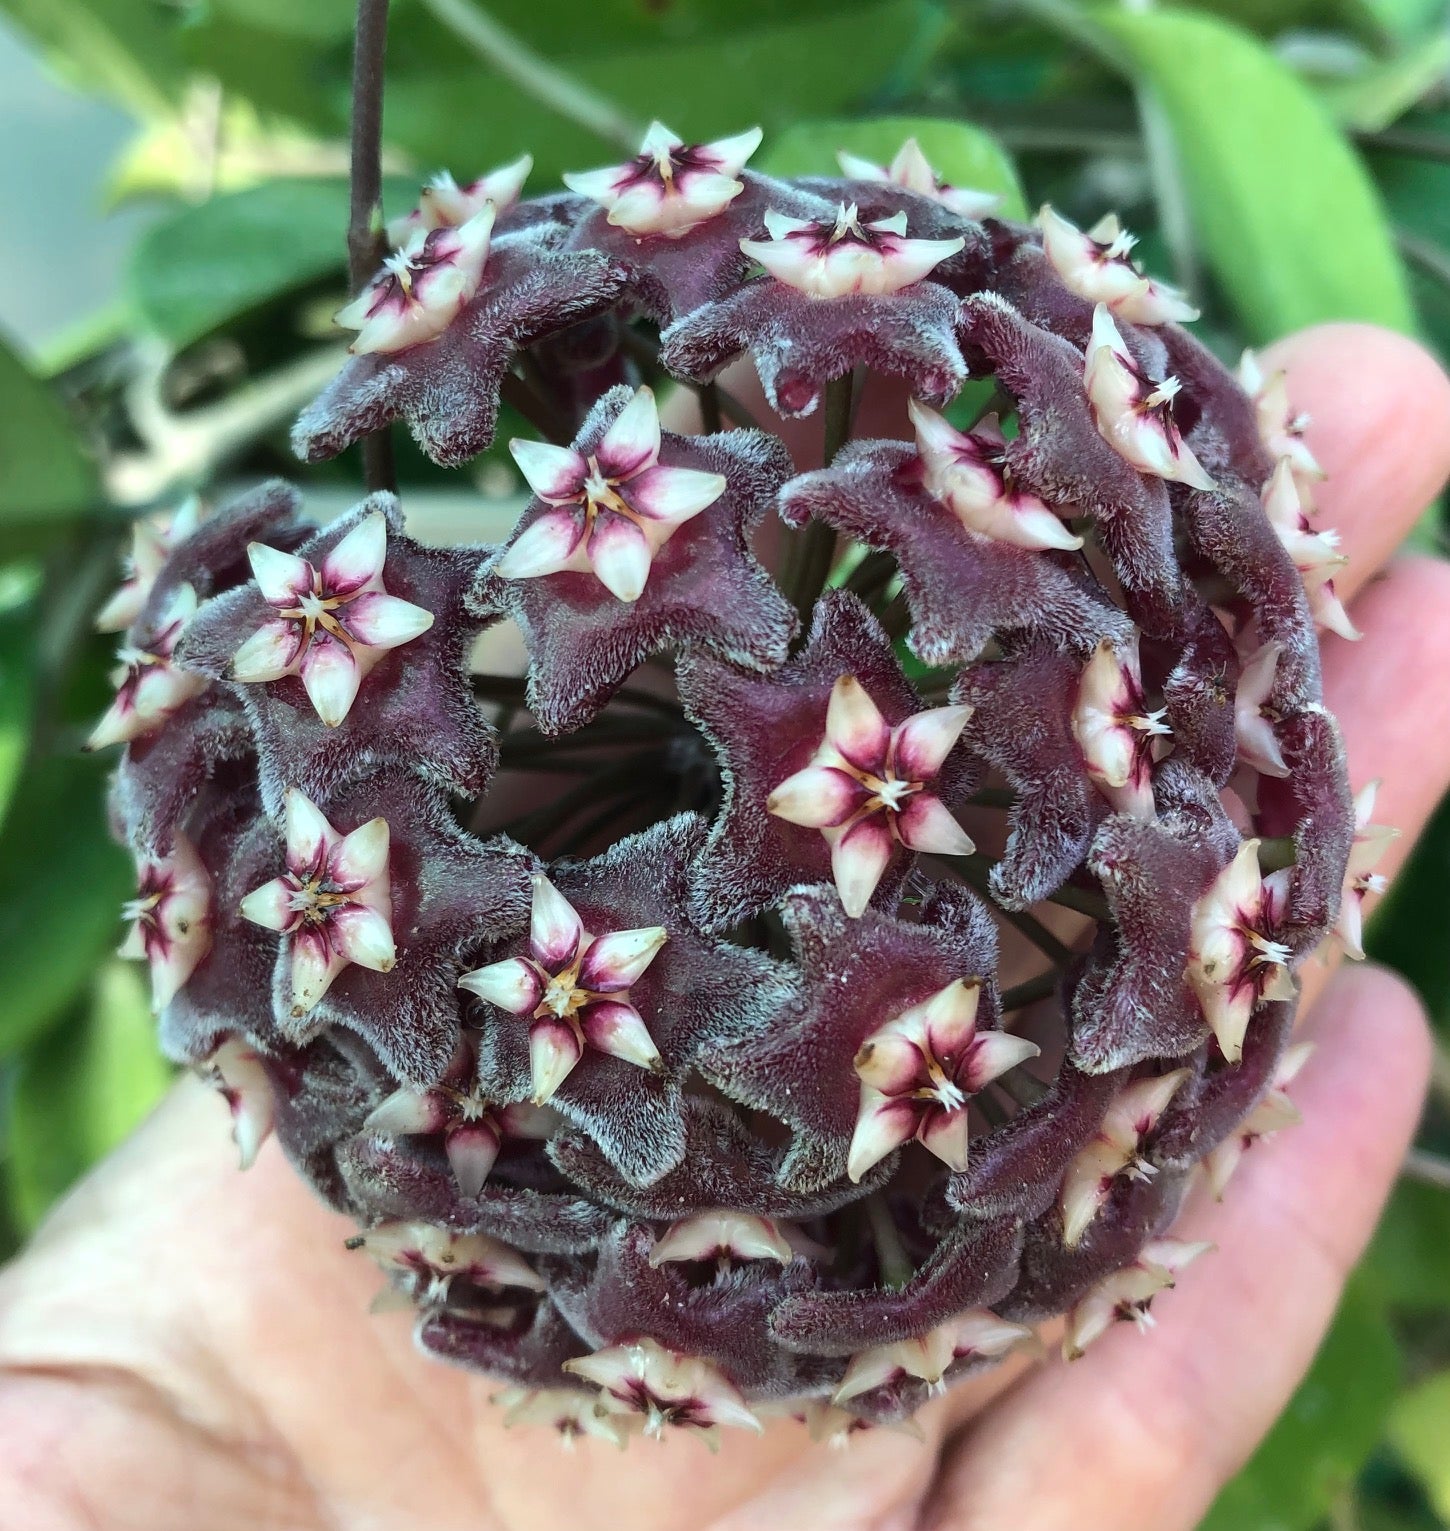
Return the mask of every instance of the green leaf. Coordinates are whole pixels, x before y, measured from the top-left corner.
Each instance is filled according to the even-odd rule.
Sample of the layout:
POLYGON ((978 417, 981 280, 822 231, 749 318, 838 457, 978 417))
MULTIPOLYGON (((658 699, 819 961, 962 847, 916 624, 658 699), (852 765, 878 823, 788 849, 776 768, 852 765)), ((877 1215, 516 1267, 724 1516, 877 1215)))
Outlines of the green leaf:
POLYGON ((0 338, 0 485, 0 525, 55 520, 82 515, 95 507, 98 491, 96 472, 66 411, 49 387, 31 373, 17 353, 0 338))
POLYGON ((1450 1369, 1431 1376, 1408 1391, 1397 1402, 1390 1417, 1389 1437, 1401 1459, 1419 1481, 1436 1512, 1444 1520, 1450 1523, 1450 1369))
POLYGON ((255 188, 218 196, 151 225, 134 249, 129 274, 131 297, 144 324, 175 347, 185 346, 265 302, 344 268, 349 189, 341 180, 274 180, 255 188))
POLYGON ((356 17, 355 0, 254 0, 215 0, 217 12, 244 23, 268 29, 277 33, 310 41, 331 42, 351 37, 356 17))
POLYGON ((148 1114, 168 1088, 173 1072, 159 1054, 141 966, 111 961, 98 974, 90 996, 62 1024, 26 1050, 17 1061, 9 1121, 8 1163, 12 1209, 22 1229, 33 1229, 50 1205, 97 1161, 119 1144, 148 1114))
POLYGON ((1354 130, 1378 131, 1395 122, 1401 115, 1442 85, 1450 64, 1450 34, 1442 31, 1427 39, 1418 39, 1393 58, 1371 61, 1361 74, 1347 80, 1322 82, 1318 90, 1337 120, 1354 130))
POLYGON ((28 750, 34 700, 35 678, 35 614, 32 599, 36 584, 35 570, 21 566, 11 566, 0 570, 0 825, 3 825, 28 750))
MULTIPOLYGON (((1442 1027, 1450 1028, 1450 944, 1445 939, 1444 910, 1445 889, 1450 885, 1450 797, 1438 808, 1388 895, 1377 911, 1368 931, 1367 950, 1374 959, 1397 969, 1413 983, 1442 1027)), ((1447 1246, 1447 1289, 1450 1293, 1450 1246, 1447 1246)))
POLYGON ((915 137, 932 166, 950 184, 1001 194, 1003 216, 1019 218, 1025 215, 1025 202, 1012 162, 991 134, 970 124, 929 117, 893 116, 851 121, 801 122, 786 130, 767 146, 760 168, 778 176, 839 175, 837 151, 844 150, 880 164, 887 164, 908 137, 915 137))
MULTIPOLYGON (((878 0, 827 15, 768 22, 707 38, 609 51, 595 49, 552 56, 551 63, 591 81, 645 122, 655 116, 690 141, 720 136, 757 123, 769 132, 805 116, 840 112, 863 100, 892 72, 914 37, 919 10, 913 0, 878 0)), ((388 82, 387 136, 425 165, 469 175, 527 149, 536 157, 531 189, 548 189, 563 171, 618 161, 621 151, 537 103, 514 84, 483 65, 450 71, 440 68, 430 52, 408 52, 405 44, 388 82)))
POLYGON ((84 989, 98 961, 121 937, 119 906, 132 890, 132 875, 127 856, 110 840, 102 808, 103 782, 111 762, 94 757, 64 756, 34 761, 19 782, 0 840, 0 1059, 41 1033, 84 989))
POLYGON ((1253 340, 1262 342, 1302 325, 1330 319, 1363 319, 1408 331, 1414 326, 1408 287, 1378 195, 1362 164, 1310 89, 1253 36, 1211 17, 1173 9, 1136 10, 1095 8, 1096 23, 1138 76, 1155 90, 1171 128, 1201 248, 1253 340))
POLYGON ((1431 1313, 1445 1307, 1450 1298, 1450 1196, 1438 1188, 1401 1177, 1367 1254, 1361 1279, 1385 1301, 1407 1312, 1431 1313))
POLYGON ((1314 1526, 1359 1472, 1379 1440, 1401 1376, 1401 1356, 1380 1307, 1358 1282, 1352 1282, 1313 1366, 1285 1412, 1240 1474, 1225 1487, 1199 1531, 1305 1531, 1314 1526))

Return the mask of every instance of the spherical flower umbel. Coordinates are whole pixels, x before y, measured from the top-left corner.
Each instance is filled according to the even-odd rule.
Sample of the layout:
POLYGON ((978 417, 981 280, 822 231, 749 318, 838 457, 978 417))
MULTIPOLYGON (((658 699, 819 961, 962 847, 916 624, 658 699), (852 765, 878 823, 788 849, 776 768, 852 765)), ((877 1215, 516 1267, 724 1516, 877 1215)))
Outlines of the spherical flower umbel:
POLYGON ((1232 1197, 1234 1167, 1298 1120, 1297 970, 1317 951, 1362 953, 1362 901, 1383 889, 1373 786, 1355 798, 1321 686, 1317 628, 1354 632, 1333 582, 1344 555, 1312 511, 1320 469, 1285 379, 1246 359, 1241 384, 1181 329, 1190 301, 1140 268, 1115 218, 1082 231, 1046 207, 1032 227, 936 173, 913 138, 884 164, 842 155, 843 176, 774 177, 749 167, 757 130, 691 146, 656 122, 634 158, 523 199, 528 156, 471 180, 437 176, 388 228, 397 251, 346 311, 354 353, 296 428, 298 451, 318 460, 401 418, 437 464, 458 466, 488 446, 506 393, 521 481, 513 527, 491 543, 410 536, 397 498, 380 492, 319 529, 286 487, 271 483, 208 516, 142 522, 101 626, 124 634, 118 694, 91 741, 121 745, 111 813, 138 866, 123 952, 148 963, 163 1047, 220 1091, 243 1164, 278 1151, 359 1231, 351 1243, 386 1273, 376 1311, 409 1310, 424 1351, 498 1379, 505 1422, 572 1443, 797 1428, 842 1447, 1012 1353, 1030 1365, 1051 1322, 1074 1360, 1120 1319, 1142 1329, 1209 1248, 1173 1233, 1189 1185, 1232 1197), (722 370, 751 359, 775 412, 825 415, 821 452, 750 417, 722 370))

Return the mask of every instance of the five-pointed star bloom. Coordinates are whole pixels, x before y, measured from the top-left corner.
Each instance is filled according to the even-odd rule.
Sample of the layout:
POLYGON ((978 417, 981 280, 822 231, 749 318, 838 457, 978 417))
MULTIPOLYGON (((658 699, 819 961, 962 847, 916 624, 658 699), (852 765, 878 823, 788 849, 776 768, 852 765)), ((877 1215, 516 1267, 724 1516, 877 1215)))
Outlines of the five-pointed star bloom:
POLYGON ((1041 1051, 1035 1043, 1002 1031, 978 1031, 976 1022, 981 992, 980 980, 957 980, 905 1010, 866 1037, 852 1064, 862 1083, 858 1116, 848 1155, 847 1176, 855 1183, 898 1146, 915 1138, 952 1169, 961 1172, 967 1168, 969 1125, 967 1104, 986 1084, 1041 1051))
POLYGON ((1309 414, 1295 409, 1288 398, 1285 372, 1281 370, 1266 375, 1253 351, 1245 350, 1239 364, 1238 379, 1254 404, 1256 421, 1263 446, 1273 460, 1287 459, 1306 508, 1311 507, 1314 486, 1325 478, 1325 472, 1307 443, 1306 434, 1312 422, 1309 414))
POLYGON ((1382 894, 1388 886, 1387 878, 1373 870, 1400 832, 1396 827, 1371 823, 1380 782, 1374 779, 1356 795, 1354 803, 1354 835, 1348 858, 1338 914, 1333 932, 1341 942, 1347 955, 1356 960, 1363 960, 1363 905, 1367 896, 1382 894))
POLYGON ((946 1375, 955 1362, 984 1358, 996 1359, 1019 1347, 1036 1343, 1036 1336, 1031 1327, 1002 1319, 984 1308, 968 1311, 916 1338, 874 1347, 854 1355, 832 1399, 838 1405, 881 1387, 891 1386, 909 1377, 925 1382, 932 1393, 944 1391, 946 1375))
POLYGON ((1181 386, 1174 376, 1152 381, 1143 371, 1124 342, 1106 303, 1099 302, 1094 310, 1092 337, 1087 350, 1084 383, 1100 435, 1127 461, 1142 472, 1200 489, 1211 489, 1215 484, 1184 440, 1174 417, 1173 405, 1181 386))
POLYGON ((1139 1181, 1153 1178, 1158 1168, 1146 1155, 1163 1113, 1190 1075, 1189 1069, 1181 1068, 1164 1074, 1142 1078, 1125 1087, 1113 1098, 1094 1137, 1070 1163, 1059 1193, 1064 1242, 1070 1247, 1077 1245, 1108 1199, 1120 1176, 1139 1181))
POLYGON ((184 834, 176 834, 168 854, 146 857, 140 863, 137 895, 124 906, 123 918, 132 923, 118 955, 149 962, 153 1009, 159 1012, 169 1004, 211 948, 212 881, 192 842, 184 834))
POLYGON ((488 1289, 513 1288, 532 1291, 544 1291, 544 1282, 518 1252, 496 1239, 480 1233, 461 1233, 420 1222, 388 1220, 367 1231, 352 1247, 362 1247, 384 1270, 396 1271, 422 1284, 421 1300, 426 1304, 444 1302, 452 1281, 463 1280, 488 1289))
POLYGON ((1172 732, 1166 720, 1166 709, 1148 710, 1139 670, 1137 635, 1120 654, 1107 639, 1099 644, 1080 677, 1072 717, 1072 730, 1081 750, 1088 774, 1117 811, 1151 820, 1154 815, 1152 772, 1157 750, 1172 732))
POLYGON ((1316 530, 1310 521, 1291 457, 1280 457, 1262 492, 1263 507, 1273 528, 1302 578, 1314 621, 1345 639, 1356 640, 1361 636, 1334 590, 1334 575, 1345 567, 1349 558, 1340 550, 1338 533, 1328 528, 1316 530))
POLYGON ((635 602, 644 590, 654 558, 680 525, 716 502, 728 488, 725 475, 660 464, 661 429, 653 390, 642 386, 620 412, 590 453, 518 437, 508 445, 537 498, 553 508, 526 525, 493 568, 504 579, 529 579, 567 571, 592 572, 619 601, 635 602))
POLYGON ((556 1430, 566 1450, 572 1449, 577 1438, 587 1435, 606 1440, 619 1448, 626 1445, 628 1417, 610 1414, 605 1410, 597 1397, 571 1388, 540 1388, 507 1387, 496 1394, 492 1401, 503 1410, 503 1424, 510 1427, 517 1425, 542 1425, 556 1430))
POLYGON ((1004 471, 1005 440, 995 415, 988 415, 968 433, 958 432, 943 416, 912 399, 907 407, 915 430, 924 490, 951 509, 968 531, 1024 548, 1074 551, 1084 544, 1042 500, 1013 486, 1004 471))
POLYGON ((364 678, 388 650, 409 642, 433 626, 433 613, 387 593, 382 579, 387 553, 387 520, 377 510, 361 520, 316 566, 303 557, 254 542, 247 553, 262 596, 277 613, 240 646, 231 660, 230 674, 237 682, 266 683, 297 674, 324 725, 336 728, 348 715, 364 678))
POLYGON ((245 918, 287 937, 291 1016, 299 1019, 316 1005, 343 969, 354 963, 382 974, 392 970, 396 956, 391 920, 388 823, 380 816, 341 836, 309 798, 292 788, 285 799, 285 873, 247 895, 241 906, 245 918))
POLYGON ((383 268, 362 293, 334 316, 335 324, 359 332, 348 349, 357 355, 398 352, 434 339, 448 327, 478 291, 488 258, 496 210, 489 202, 460 227, 443 226, 414 233, 406 247, 384 259, 383 268))
POLYGON ((587 932, 577 912, 542 873, 534 875, 528 956, 507 958, 463 974, 458 985, 512 1015, 528 1018, 533 1104, 547 1104, 578 1063, 586 1046, 655 1072, 663 1071, 663 1061, 642 1016, 631 1002, 630 986, 646 971, 670 935, 664 926, 596 933, 587 932))
POLYGON ((1216 1199, 1222 1199, 1228 1182, 1246 1151, 1256 1142, 1302 1121, 1301 1113, 1289 1094, 1289 1088, 1313 1053, 1314 1043, 1302 1042, 1291 1046, 1283 1052, 1267 1089, 1257 1104, 1237 1125, 1231 1134, 1214 1147, 1204 1158, 1203 1163, 1209 1186, 1216 1199))
POLYGON ((1122 228, 1115 214, 1108 214, 1086 234, 1047 205, 1042 206, 1038 219, 1043 237, 1043 248, 1053 267, 1072 292, 1091 304, 1101 303, 1122 319, 1135 324, 1154 325, 1172 321, 1185 322, 1198 318, 1198 311, 1173 289, 1144 276, 1130 256, 1137 239, 1122 228))
POLYGON ((101 632, 123 632, 137 620, 172 549, 195 530, 200 520, 200 502, 192 495, 174 513, 142 517, 132 523, 131 545, 123 563, 123 580, 95 617, 95 628, 101 632))
POLYGON ((984 217, 1000 205, 1002 198, 999 194, 948 184, 933 168, 915 137, 908 137, 887 166, 843 150, 837 152, 837 160, 844 175, 853 180, 887 185, 937 202, 958 217, 975 221, 984 217))
POLYGON ((1259 865, 1259 840, 1245 840, 1237 853, 1193 906, 1187 977, 1199 999, 1205 1017, 1228 1061, 1238 1061, 1250 1018, 1261 1001, 1292 999, 1297 991, 1288 965, 1292 949, 1274 935, 1287 899, 1287 879, 1281 871, 1263 879, 1259 865))
POLYGON ((648 1337, 608 1347, 565 1363, 565 1370, 597 1386, 604 1394, 606 1407, 642 1416, 644 1435, 657 1438, 670 1427, 697 1431, 713 1442, 718 1425, 732 1425, 760 1432, 762 1425, 732 1382, 712 1363, 671 1351, 648 1337))
POLYGON ((835 299, 852 294, 889 295, 915 284, 964 246, 964 238, 937 240, 907 238, 907 212, 862 224, 855 205, 839 204, 833 222, 790 217, 773 211, 764 215, 768 240, 741 240, 741 249, 777 280, 815 299, 835 299))
POLYGON ((497 168, 461 187, 448 171, 436 173, 422 189, 418 205, 406 215, 390 220, 387 226, 387 238, 394 249, 407 248, 416 236, 440 228, 456 228, 467 224, 491 203, 496 217, 515 205, 533 164, 532 155, 524 154, 519 159, 497 168))
POLYGON ((688 145, 657 120, 646 130, 639 154, 624 164, 592 171, 567 173, 562 177, 566 186, 606 208, 609 223, 637 237, 656 235, 676 240, 724 211, 744 188, 740 172, 759 146, 763 135, 759 128, 709 143, 688 145))
POLYGON ((1156 1295, 1175 1286, 1178 1273, 1215 1246, 1205 1242, 1189 1242, 1165 1238, 1149 1241, 1131 1263, 1100 1280, 1072 1309, 1061 1346, 1064 1359, 1077 1360, 1116 1321, 1130 1322, 1143 1331, 1155 1323, 1149 1307, 1156 1295))
POLYGON ((859 916, 868 905, 897 846, 925 853, 960 856, 972 852, 974 844, 932 789, 969 716, 970 708, 951 706, 916 713, 892 727, 857 677, 848 673, 836 679, 828 702, 824 735, 809 763, 777 784, 766 800, 766 811, 793 824, 819 829, 831 848, 832 874, 848 915, 859 916))
POLYGON ((86 747, 92 750, 145 737, 159 729, 166 720, 207 687, 206 678, 181 668, 173 659, 184 628, 198 608, 197 592, 190 584, 177 585, 148 639, 124 645, 118 652, 119 665, 112 678, 117 687, 117 695, 88 738, 86 747))

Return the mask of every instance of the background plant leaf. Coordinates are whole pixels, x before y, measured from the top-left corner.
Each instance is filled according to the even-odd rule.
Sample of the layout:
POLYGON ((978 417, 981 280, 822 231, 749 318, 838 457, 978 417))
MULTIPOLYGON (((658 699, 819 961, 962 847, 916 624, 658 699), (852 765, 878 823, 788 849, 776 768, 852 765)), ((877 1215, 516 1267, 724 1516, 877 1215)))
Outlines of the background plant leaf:
POLYGON ((70 418, 49 385, 31 373, 17 352, 0 337, 0 466, 0 525, 72 518, 96 508, 99 490, 95 469, 70 418))

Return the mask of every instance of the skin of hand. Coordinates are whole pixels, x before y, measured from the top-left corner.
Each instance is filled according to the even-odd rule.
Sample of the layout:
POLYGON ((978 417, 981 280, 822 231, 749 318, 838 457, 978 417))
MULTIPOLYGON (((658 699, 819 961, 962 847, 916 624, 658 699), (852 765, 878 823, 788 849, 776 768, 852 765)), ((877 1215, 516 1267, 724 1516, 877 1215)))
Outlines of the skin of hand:
MULTIPOLYGON (((644 1531, 1189 1531, 1269 1427, 1307 1367, 1382 1206, 1416 1122, 1428 1069, 1429 1035, 1419 1003, 1401 981, 1369 965, 1335 973, 1315 959, 1305 966, 1306 1034, 1320 1043, 1295 1088, 1305 1122, 1248 1153, 1221 1205, 1195 1194, 1177 1232, 1218 1246, 1157 1303, 1151 1337, 1119 1324, 1077 1362, 1013 1362, 936 1400, 923 1414, 924 1443, 885 1430, 855 1436, 844 1455, 811 1445, 800 1427, 782 1422, 757 1439, 732 1431, 716 1458, 687 1438, 615 1448, 590 1438, 564 1458, 551 1431, 503 1429, 489 1382, 416 1354, 405 1315, 368 1316, 378 1274, 342 1243, 353 1227, 318 1204, 270 1143, 251 1172, 238 1176, 223 1107, 200 1083, 184 1080, 140 1132, 61 1202, 26 1252, 0 1276, 0 1531, 582 1531, 623 1526, 644 1531)), ((1403 829, 1387 860, 1401 862, 1450 779, 1450 563, 1392 555, 1450 469, 1450 383, 1413 343, 1367 326, 1331 325, 1301 333, 1265 355, 1265 367, 1287 367, 1292 400, 1314 416, 1309 442, 1331 475, 1319 498, 1352 561, 1340 588, 1366 641, 1325 640, 1326 695, 1348 738, 1354 786, 1384 778, 1375 818, 1403 829)))

